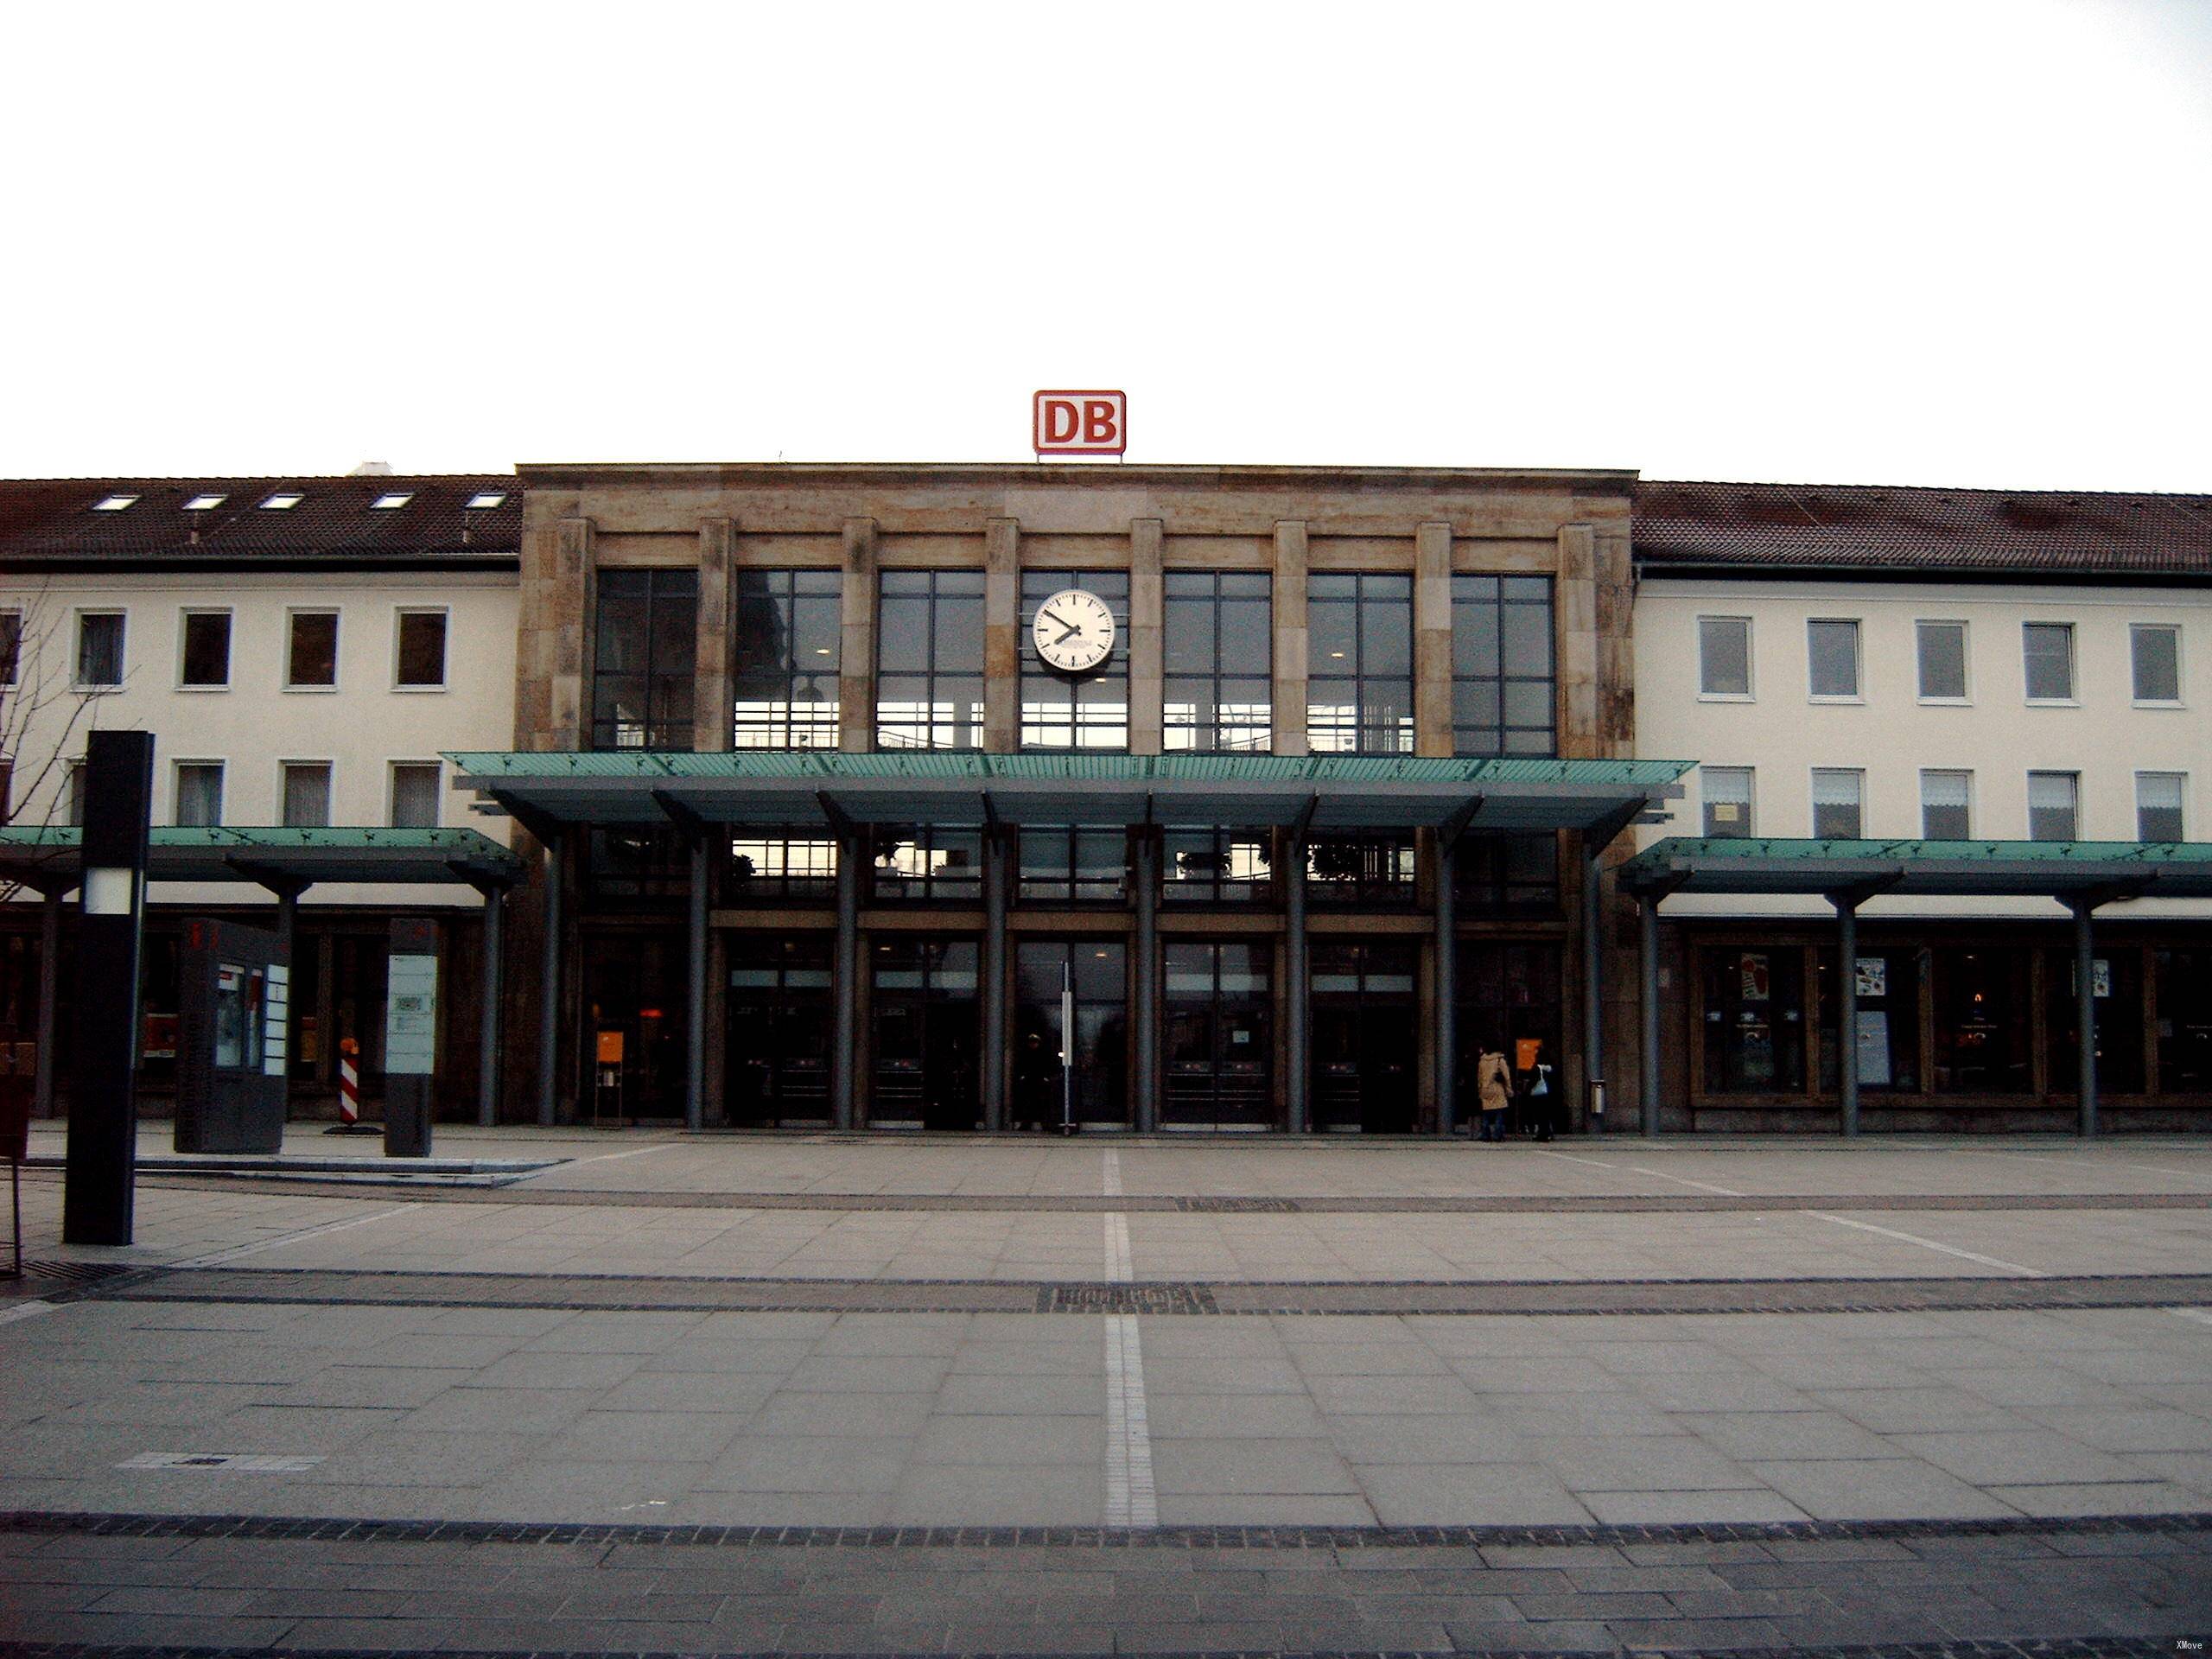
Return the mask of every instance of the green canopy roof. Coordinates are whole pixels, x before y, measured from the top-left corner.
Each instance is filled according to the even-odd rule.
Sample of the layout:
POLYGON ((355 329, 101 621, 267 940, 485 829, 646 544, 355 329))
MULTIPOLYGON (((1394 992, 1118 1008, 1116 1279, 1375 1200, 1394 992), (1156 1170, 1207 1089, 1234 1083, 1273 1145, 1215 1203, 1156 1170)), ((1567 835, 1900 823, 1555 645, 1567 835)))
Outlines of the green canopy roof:
POLYGON ((1308 823, 1316 830, 1438 826, 1525 832, 1622 823, 1681 793, 1678 780, 1694 763, 1658 760, 1214 754, 1126 755, 749 751, 707 753, 623 751, 592 753, 450 753, 459 788, 473 788, 497 808, 544 823, 638 823, 689 817, 710 823, 804 827, 853 823, 1175 823, 1250 827, 1308 823))
POLYGON ((1659 895, 1675 892, 1784 894, 2022 896, 2113 899, 2145 896, 2212 897, 2212 842, 2066 842, 1670 837, 1641 851, 1620 868, 1620 881, 1631 892, 1659 895))
MULTIPOLYGON (((265 875, 292 882, 340 882, 398 885, 461 881, 476 886, 505 884, 518 878, 523 866, 515 854, 475 829, 347 827, 313 828, 225 826, 200 828, 156 827, 149 832, 149 879, 174 881, 261 881, 265 875)), ((0 876, 41 887, 73 886, 79 868, 80 830, 72 826, 0 826, 0 876)))

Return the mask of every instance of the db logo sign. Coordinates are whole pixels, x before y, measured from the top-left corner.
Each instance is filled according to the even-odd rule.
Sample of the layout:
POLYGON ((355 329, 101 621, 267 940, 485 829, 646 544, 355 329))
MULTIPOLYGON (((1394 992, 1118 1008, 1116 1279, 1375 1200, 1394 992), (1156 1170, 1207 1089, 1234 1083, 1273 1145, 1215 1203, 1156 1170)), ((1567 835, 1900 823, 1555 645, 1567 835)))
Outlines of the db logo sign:
POLYGON ((1033 421, 1033 448, 1038 454, 1122 454, 1126 449, 1126 395, 1120 391, 1040 391, 1034 394, 1033 421))

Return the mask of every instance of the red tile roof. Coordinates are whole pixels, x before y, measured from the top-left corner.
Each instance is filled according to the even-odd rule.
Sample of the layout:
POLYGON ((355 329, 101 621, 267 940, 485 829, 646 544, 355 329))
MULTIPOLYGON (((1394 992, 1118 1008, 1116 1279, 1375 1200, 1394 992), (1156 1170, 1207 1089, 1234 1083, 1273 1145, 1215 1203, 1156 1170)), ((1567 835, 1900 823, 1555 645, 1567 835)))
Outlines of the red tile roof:
POLYGON ((1645 480, 1635 486, 1633 539, 1637 557, 1656 575, 1673 569, 1792 570, 1892 569, 1913 574, 2212 577, 2212 496, 1645 480))
POLYGON ((365 563, 512 563, 519 549, 523 485, 512 475, 438 475, 0 480, 0 563, 13 561, 87 564, 356 564, 365 563), (297 492, 303 499, 288 510, 266 510, 260 504, 280 492, 297 492), (97 512, 95 503, 115 495, 136 495, 137 500, 118 511, 97 512), (504 495, 498 507, 471 510, 465 503, 483 492, 504 495), (383 495, 408 493, 404 505, 379 511, 370 505, 383 495), (217 507, 189 512, 184 504, 199 496, 221 496, 217 507))

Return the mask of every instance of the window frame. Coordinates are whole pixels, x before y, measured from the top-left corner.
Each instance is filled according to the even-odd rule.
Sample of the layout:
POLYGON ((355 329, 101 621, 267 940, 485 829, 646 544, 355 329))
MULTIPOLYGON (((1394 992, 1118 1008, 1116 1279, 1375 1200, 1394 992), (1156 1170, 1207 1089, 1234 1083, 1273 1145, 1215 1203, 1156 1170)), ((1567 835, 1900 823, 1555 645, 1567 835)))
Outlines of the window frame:
POLYGON ((1455 756, 1492 758, 1554 758, 1558 753, 1560 725, 1558 613, 1555 581, 1547 573, 1467 571, 1452 573, 1447 593, 1453 655, 1449 685, 1452 748, 1455 756), (1496 673, 1462 674, 1459 670, 1459 650, 1463 607, 1472 613, 1486 606, 1495 614, 1496 673), (1541 675, 1516 671, 1508 665, 1508 634, 1514 620, 1541 611, 1546 666, 1541 675), (1495 686, 1497 717, 1493 724, 1464 723, 1459 720, 1459 690, 1462 686, 1495 686), (1515 688, 1542 688, 1545 718, 1540 727, 1515 721, 1510 706, 1515 688), (1467 740, 1471 734, 1496 732, 1495 747, 1473 746, 1467 740), (1541 747, 1516 747, 1516 737, 1541 735, 1541 747), (1541 598, 1525 597, 1517 590, 1524 583, 1541 588, 1541 598), (1473 592, 1477 583, 1490 583, 1491 595, 1486 600, 1473 592))
POLYGON ((2131 706, 2148 709, 2179 709, 2186 707, 2184 668, 2183 654, 2183 628, 2179 623, 2150 622, 2133 622, 2129 623, 2131 706), (2138 664, 2137 641, 2142 634, 2155 632, 2171 635, 2173 644, 2173 671, 2175 696, 2171 698, 2146 698, 2138 695, 2138 664))
POLYGON ((0 690, 13 689, 20 683, 24 631, 25 613, 20 607, 0 607, 0 690))
POLYGON ((1278 713, 1274 704, 1274 584, 1273 572, 1237 569, 1175 570, 1163 572, 1161 588, 1161 742, 1165 753, 1273 753, 1278 713), (1267 670, 1261 675, 1224 670, 1224 610, 1229 605, 1264 607, 1267 670), (1196 671, 1174 669, 1167 664, 1168 619, 1178 606, 1203 607, 1208 614, 1208 668, 1196 671), (1263 717, 1256 723, 1231 724, 1222 719, 1223 708, 1243 706, 1224 699, 1224 683, 1249 682, 1256 678, 1264 683, 1263 717), (1169 688, 1183 683, 1205 687, 1205 702, 1193 707, 1193 718, 1187 725, 1172 721, 1169 710, 1177 706, 1169 688), (1265 586, 1265 595, 1223 593, 1223 581, 1256 581, 1265 586), (1204 594, 1176 591, 1202 582, 1206 585, 1204 594), (1238 743, 1224 742, 1224 733, 1248 740, 1238 743), (1178 734, 1188 734, 1190 742, 1178 742, 1178 734))
POLYGON ((2188 810, 2189 772, 2182 771, 2158 769, 2144 769, 2134 772, 2135 803, 2137 840, 2140 842, 2176 842, 2186 840, 2188 810), (2172 808, 2147 808, 2144 800, 2144 784, 2150 779, 2169 780, 2174 785, 2177 799, 2172 808), (2179 833, 2171 836, 2152 836, 2146 831, 2143 816, 2146 810, 2170 810, 2176 814, 2179 833))
POLYGON ((1308 652, 1306 708, 1302 715, 1309 754, 1413 755, 1418 747, 1419 643, 1414 619, 1414 577, 1404 571, 1310 570, 1307 583, 1308 652), (1370 607, 1395 606, 1398 597, 1370 599, 1367 590, 1370 583, 1402 584, 1408 665, 1403 675, 1367 671, 1365 619, 1370 607), (1349 667, 1342 673, 1314 673, 1313 652, 1319 647, 1312 622, 1314 605, 1344 606, 1348 601, 1332 595, 1313 596, 1316 579, 1351 582, 1352 649, 1349 667), (1340 734, 1338 728, 1314 726, 1315 685, 1324 681, 1351 687, 1351 747, 1316 740, 1340 734), (1402 710, 1390 733, 1395 741, 1389 747, 1371 745, 1369 736, 1382 729, 1380 720, 1369 718, 1368 686, 1397 685, 1402 680, 1404 687, 1402 710))
POLYGON ((2023 689, 2024 706, 2031 708, 2075 708, 2080 706, 2079 690, 2078 632, 2075 623, 2025 620, 2021 624, 2023 689), (2066 693, 2056 696, 2038 696, 2033 693, 2027 641, 2035 630, 2053 630, 2063 632, 2066 642, 2066 693))
POLYGON ((286 693, 330 695, 339 690, 341 678, 343 637, 342 608, 322 606, 287 607, 280 690, 286 693), (297 682, 293 677, 296 656, 296 627, 300 618, 329 616, 332 624, 331 678, 328 683, 297 682))
POLYGON ((1755 652, 1755 620, 1752 616, 1727 613, 1700 613, 1694 618, 1697 635, 1697 701, 1722 703, 1749 703, 1758 701, 1755 652), (1745 690, 1739 693, 1707 690, 1706 629, 1707 623, 1740 623, 1743 632, 1745 690))
POLYGON ((233 660, 237 633, 236 616, 233 607, 188 606, 179 610, 176 690, 182 693, 199 694, 230 691, 233 688, 233 660), (190 657, 190 632, 194 618, 216 616, 226 619, 223 678, 219 682, 192 682, 186 677, 190 657))
POLYGON ((583 718, 585 747, 592 753, 690 753, 696 748, 698 672, 697 628, 702 586, 697 566, 622 565, 601 568, 594 575, 588 630, 593 658, 583 718), (643 633, 638 667, 609 669, 601 645, 607 636, 606 609, 609 584, 638 581, 643 591, 621 601, 641 607, 643 633), (607 714, 608 691, 620 690, 617 682, 632 685, 639 694, 635 727, 643 741, 632 745, 616 741, 626 728, 618 705, 607 714), (663 664, 657 649, 665 639, 685 664, 681 671, 663 664), (689 606, 690 625, 683 627, 664 612, 679 612, 689 606), (680 702, 689 711, 680 719, 673 710, 680 702))
POLYGON ((723 902, 734 908, 797 903, 824 904, 834 899, 842 844, 836 836, 804 829, 746 829, 729 828, 721 838, 724 867, 723 902), (784 848, 782 868, 769 872, 758 867, 741 877, 734 868, 737 858, 751 856, 741 849, 784 848), (826 865, 817 869, 810 859, 795 873, 789 854, 791 848, 827 849, 826 865))
POLYGON ((1751 766, 1708 766, 1701 763, 1698 768, 1700 785, 1700 839, 1755 838, 1757 834, 1757 767, 1751 766), (1740 774, 1745 779, 1744 793, 1740 801, 1715 802, 1709 787, 1712 773, 1740 774), (1746 817, 1743 830, 1734 834, 1713 831, 1712 810, 1716 804, 1742 804, 1746 817))
POLYGON ((127 680, 129 635, 127 607, 86 606, 73 609, 74 623, 71 664, 71 690, 85 694, 111 694, 122 690, 127 680), (88 682, 82 677, 85 652, 84 625, 88 619, 111 617, 117 620, 116 678, 111 682, 88 682))
POLYGON ((839 744, 843 715, 842 674, 842 572, 823 567, 787 566, 740 568, 731 614, 731 700, 728 715, 732 748, 741 751, 793 753, 836 749, 839 744), (801 669, 796 637, 785 639, 785 661, 747 663, 742 654, 747 606, 763 602, 785 607, 795 617, 801 600, 828 602, 837 615, 826 673, 831 697, 801 702, 793 694, 800 682, 823 679, 826 671, 820 664, 801 669), (747 681, 775 681, 782 696, 762 700, 738 689, 747 681), (740 723, 739 708, 766 709, 760 721, 740 723), (802 578, 819 583, 822 592, 801 592, 802 578), (761 584, 749 592, 747 583, 761 584))
POLYGON ((175 827, 221 827, 225 821, 227 805, 227 763, 224 758, 185 756, 173 759, 169 767, 169 823, 175 827), (187 769, 213 770, 216 778, 214 817, 204 824, 186 824, 181 816, 183 796, 183 774, 187 769))
MULTIPOLYGON (((1973 828, 1975 814, 1975 775, 1973 768, 1952 766, 1918 767, 1920 829, 1920 838, 1925 840, 1973 840, 1973 828), (1932 776, 1954 777, 1964 779, 1966 799, 1963 809, 1966 814, 1966 822, 1961 835, 1955 836, 1936 836, 1929 834, 1927 815, 1931 804, 1928 798, 1928 779, 1932 776)), ((1950 810, 1945 804, 1937 804, 1939 810, 1950 810)))
MULTIPOLYGON (((937 566, 921 569, 878 569, 873 601, 876 648, 868 720, 872 748, 878 753, 979 753, 986 747, 988 699, 988 589, 986 573, 972 566, 937 566), (926 577, 927 643, 921 669, 884 668, 882 615, 888 579, 910 579, 926 577), (978 607, 978 654, 973 665, 941 664, 939 610, 947 598, 978 607), (957 709, 941 723, 937 715, 939 683, 969 681, 976 685, 971 742, 938 744, 935 736, 940 726, 957 735, 963 723, 957 709), (886 721, 885 679, 921 680, 922 696, 919 703, 901 705, 920 710, 919 716, 899 721, 886 721), (976 583, 975 593, 941 594, 941 580, 950 575, 976 583), (910 735, 893 743, 885 736, 894 726, 909 734, 918 729, 928 740, 916 742, 910 735)), ((1015 695, 1019 702, 1019 667, 1017 664, 1015 695)))
POLYGON ((336 823, 337 800, 334 757, 293 755, 282 757, 276 762, 276 808, 275 815, 279 828, 333 828, 336 823), (293 769, 321 768, 324 775, 326 791, 323 822, 320 824, 293 824, 289 820, 289 777, 293 769))
POLYGON ((1808 703, 1826 705, 1853 705, 1866 702, 1865 628, 1863 618, 1833 616, 1808 616, 1806 620, 1807 669, 1807 696, 1808 703), (1815 656, 1813 646, 1814 630, 1824 627, 1848 627, 1852 644, 1852 690, 1848 692, 1822 692, 1814 689, 1815 656))
POLYGON ((1916 702, 1923 706, 1945 707, 1965 707, 1973 705, 1974 686, 1972 663, 1972 632, 1969 619, 1948 617, 1915 617, 1914 623, 1916 702), (1955 696, 1929 693, 1926 688, 1925 664, 1921 651, 1922 631, 1933 628, 1956 629, 1959 639, 1961 692, 1955 696))
POLYGON ((1813 839, 1833 840, 1866 840, 1866 769, 1862 766, 1812 766, 1808 768, 1808 828, 1813 839), (1852 804, 1858 819, 1858 833, 1851 836, 1823 836, 1818 825, 1821 810, 1820 790, 1823 778, 1849 778, 1854 784, 1854 798, 1852 804))
POLYGON ((1025 568, 1019 572, 1016 683, 1016 752, 1040 753, 1127 753, 1129 750, 1135 713, 1131 613, 1135 582, 1129 569, 1092 566, 1077 569, 1025 568), (1053 595, 1069 588, 1081 588, 1098 597, 1113 614, 1116 631, 1116 648, 1096 671, 1080 675, 1064 675, 1046 666, 1032 645, 1036 613, 1053 595), (1121 687, 1118 741, 1085 742, 1086 733, 1109 736, 1116 729, 1113 721, 1084 721, 1083 694, 1086 689, 1103 684, 1121 687), (1046 741, 1044 734, 1058 736, 1065 732, 1068 741, 1046 741), (1033 690, 1045 694, 1033 702, 1033 690), (1065 711, 1065 721, 1051 716, 1065 711), (1101 588, 1118 587, 1118 594, 1101 588), (1041 713, 1033 721, 1033 706, 1041 713))
POLYGON ((442 804, 446 785, 442 758, 396 757, 386 760, 385 822, 388 828, 443 828, 442 804), (402 824, 397 813, 400 772, 408 769, 429 770, 433 775, 430 821, 426 824, 402 824))
POLYGON ((449 690, 452 638, 451 606, 439 605, 400 605, 394 607, 391 638, 391 690, 410 695, 442 693, 449 690), (407 619, 434 615, 441 620, 439 677, 435 682, 406 682, 401 678, 405 655, 404 639, 407 619))
POLYGON ((2026 839, 2031 842, 2069 842, 2082 840, 2082 773, 2077 770, 2037 768, 2027 771, 2024 799, 2026 839), (2072 817, 2072 834, 2065 836, 2041 836, 2035 833, 2035 815, 2038 810, 2033 799, 2036 780, 2045 778, 2067 779, 2071 785, 2070 810, 2072 817))

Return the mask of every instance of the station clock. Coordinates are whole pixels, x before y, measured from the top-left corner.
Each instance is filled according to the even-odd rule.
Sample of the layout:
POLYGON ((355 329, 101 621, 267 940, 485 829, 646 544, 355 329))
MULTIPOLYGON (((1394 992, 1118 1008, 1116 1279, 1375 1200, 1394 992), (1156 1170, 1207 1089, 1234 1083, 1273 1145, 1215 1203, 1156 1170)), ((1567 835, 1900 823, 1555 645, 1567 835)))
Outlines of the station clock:
POLYGON ((1114 646, 1116 630, 1111 612, 1104 599, 1083 588, 1066 588, 1053 594, 1039 605, 1033 626, 1033 642, 1038 657, 1046 665, 1062 673, 1078 675, 1095 671, 1107 660, 1114 646))

